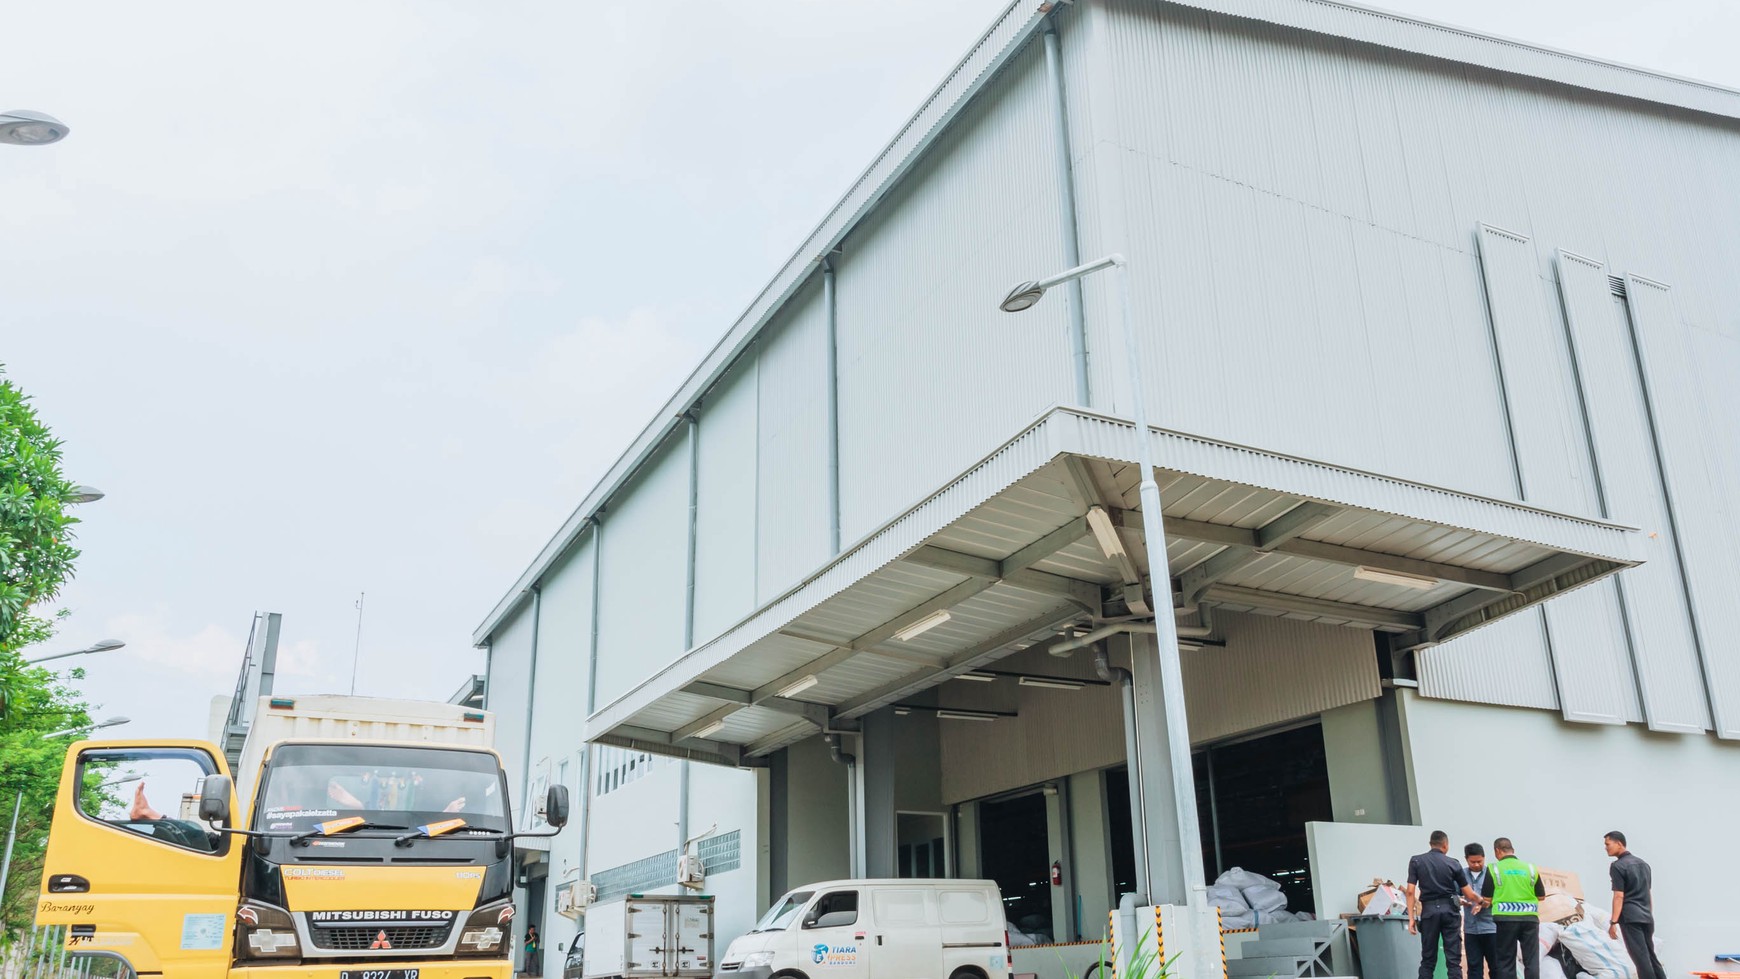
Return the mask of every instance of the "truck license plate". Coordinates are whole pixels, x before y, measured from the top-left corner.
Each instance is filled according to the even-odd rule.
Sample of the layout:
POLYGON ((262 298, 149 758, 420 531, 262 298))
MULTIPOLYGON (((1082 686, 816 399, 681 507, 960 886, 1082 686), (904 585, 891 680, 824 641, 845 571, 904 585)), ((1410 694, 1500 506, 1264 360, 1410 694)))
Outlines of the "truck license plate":
POLYGON ((339 979, 419 979, 419 969, 391 969, 387 970, 345 970, 339 972, 339 979))

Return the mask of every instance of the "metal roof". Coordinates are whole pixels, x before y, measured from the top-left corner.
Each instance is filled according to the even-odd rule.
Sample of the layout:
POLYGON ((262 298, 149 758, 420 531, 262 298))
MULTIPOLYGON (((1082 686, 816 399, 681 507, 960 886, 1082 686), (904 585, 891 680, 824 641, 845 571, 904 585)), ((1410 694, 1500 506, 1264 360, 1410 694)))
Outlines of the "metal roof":
MULTIPOLYGON (((723 375, 828 254, 894 187, 964 107, 1043 26, 1054 3, 1035 0, 1011 2, 838 201, 542 549, 474 631, 473 642, 482 646, 596 515, 668 437, 681 418, 723 375)), ((1591 90, 1740 119, 1740 91, 1456 28, 1370 8, 1324 0, 1174 0, 1181 5, 1554 81, 1591 90)))
MULTIPOLYGON (((823 570, 715 639, 691 651, 588 719, 586 740, 738 765, 1025 648, 1054 640, 1060 629, 1101 620, 1142 568, 1129 569, 1107 554, 1089 530, 1088 510, 1100 507, 1118 529, 1132 562, 1141 556, 1132 425, 1076 409, 1056 408, 950 484, 862 541, 823 570), (895 633, 943 609, 948 620, 905 641, 895 633)), ((1636 563, 1631 528, 1156 429, 1173 602, 1394 633, 1403 647, 1429 646, 1636 563)))

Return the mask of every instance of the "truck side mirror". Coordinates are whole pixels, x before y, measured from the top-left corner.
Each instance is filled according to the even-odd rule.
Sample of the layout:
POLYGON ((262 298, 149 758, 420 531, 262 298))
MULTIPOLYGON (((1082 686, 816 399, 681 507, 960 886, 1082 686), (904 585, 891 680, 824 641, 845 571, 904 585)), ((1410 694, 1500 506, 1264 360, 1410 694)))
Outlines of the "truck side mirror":
POLYGON ((569 797, 567 787, 562 785, 553 785, 548 788, 545 803, 545 821, 553 828, 560 829, 568 822, 569 812, 569 797))
POLYGON ((230 777, 222 775, 209 775, 204 778, 199 800, 198 813, 201 820, 208 822, 219 822, 227 824, 231 817, 229 801, 232 790, 232 781, 230 777))

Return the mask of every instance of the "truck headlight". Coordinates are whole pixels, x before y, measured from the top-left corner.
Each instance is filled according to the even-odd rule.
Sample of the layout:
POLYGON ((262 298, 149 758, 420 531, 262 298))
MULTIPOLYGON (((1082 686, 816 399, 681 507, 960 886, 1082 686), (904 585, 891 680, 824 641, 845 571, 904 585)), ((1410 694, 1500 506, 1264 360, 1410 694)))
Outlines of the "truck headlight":
POLYGON ((462 927, 457 946, 457 954, 486 956, 501 955, 504 951, 511 932, 510 924, 516 910, 510 902, 500 902, 476 909, 467 917, 462 927))
POLYGON ((752 969, 767 966, 771 966, 775 955, 774 951, 759 951, 746 954, 741 962, 740 969, 752 969))
POLYGON ((292 917, 287 910, 249 899, 241 903, 237 908, 236 953, 239 959, 275 959, 296 958, 300 956, 299 942, 292 917))

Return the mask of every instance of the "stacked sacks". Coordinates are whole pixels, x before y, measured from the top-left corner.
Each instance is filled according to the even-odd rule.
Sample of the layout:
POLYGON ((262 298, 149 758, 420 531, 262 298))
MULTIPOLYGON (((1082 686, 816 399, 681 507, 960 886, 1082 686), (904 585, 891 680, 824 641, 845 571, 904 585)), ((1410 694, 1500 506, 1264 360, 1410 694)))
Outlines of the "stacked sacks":
POLYGON ((1207 901, 1221 910, 1221 926, 1226 930, 1246 929, 1270 922, 1299 920, 1300 916, 1286 910, 1287 898, 1279 883, 1262 875, 1246 871, 1241 868, 1234 868, 1221 875, 1207 890, 1207 901))

